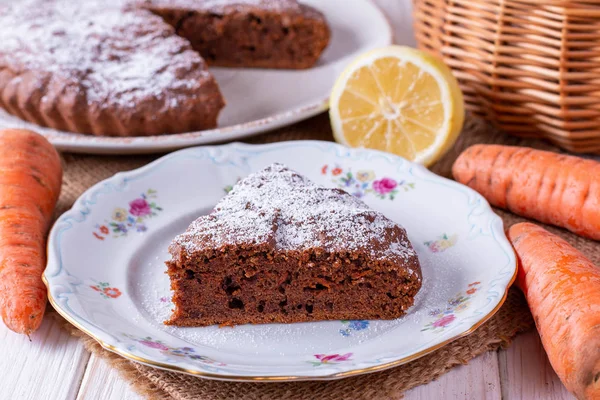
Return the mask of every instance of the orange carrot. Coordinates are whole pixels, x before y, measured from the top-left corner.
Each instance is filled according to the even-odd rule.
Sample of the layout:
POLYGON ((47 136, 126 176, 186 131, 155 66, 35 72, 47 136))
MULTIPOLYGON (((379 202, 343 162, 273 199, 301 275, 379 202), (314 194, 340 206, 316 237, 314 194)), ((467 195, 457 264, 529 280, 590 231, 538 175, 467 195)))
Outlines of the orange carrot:
POLYGON ((62 179, 62 170, 59 155, 49 142, 41 136, 33 132, 24 130, 1 130, 0 135, 0 314, 7 327, 16 332, 28 335, 37 329, 41 323, 47 300, 46 289, 41 279, 42 273, 45 267, 45 247, 46 235, 60 190, 62 179))
POLYGON ((453 175, 456 180, 469 186, 483 195, 492 205, 510 210, 514 213, 546 223, 566 228, 582 236, 600 241, 600 163, 596 161, 526 148, 495 145, 475 145, 464 151, 456 161, 453 167, 453 175))
POLYGON ((517 284, 524 293, 551 364, 564 385, 580 399, 600 399, 600 268, 596 267, 577 250, 562 239, 531 223, 522 223, 511 226, 508 235, 516 251, 520 263, 517 284))

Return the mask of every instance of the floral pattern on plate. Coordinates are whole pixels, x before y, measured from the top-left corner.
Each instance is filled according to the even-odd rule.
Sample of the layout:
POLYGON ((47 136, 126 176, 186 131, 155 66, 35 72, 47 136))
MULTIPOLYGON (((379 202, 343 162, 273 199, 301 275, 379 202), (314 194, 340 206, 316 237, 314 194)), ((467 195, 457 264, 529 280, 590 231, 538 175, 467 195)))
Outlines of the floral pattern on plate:
POLYGON ((112 288, 108 282, 98 282, 94 285, 90 285, 89 287, 100 294, 100 295, 106 299, 114 299, 120 297, 122 293, 118 288, 113 287, 112 288))
POLYGON ((398 181, 392 178, 384 177, 377 179, 376 173, 372 170, 360 170, 354 173, 349 167, 345 169, 337 165, 333 166, 325 165, 321 169, 321 174, 332 176, 332 182, 339 187, 359 198, 371 194, 383 200, 387 199, 394 200, 401 189, 406 192, 415 188, 415 183, 404 180, 398 181))
POLYGON ((369 325, 369 320, 342 320, 341 323, 345 326, 338 331, 342 336, 347 337, 352 335, 352 332, 357 331, 368 329, 369 325))
POLYGON ((445 328, 451 325, 457 318, 456 314, 462 313, 469 308, 473 295, 481 288, 481 284, 479 281, 470 283, 465 291, 459 293, 448 301, 445 309, 435 309, 430 311, 429 314, 434 319, 430 322, 420 331, 431 331, 435 333, 443 332, 445 328))
POLYGON ((126 236, 130 231, 143 232, 147 231, 146 220, 159 214, 158 213, 164 210, 154 201, 157 197, 157 193, 154 189, 149 189, 134 200, 130 201, 127 208, 118 207, 113 210, 110 220, 105 220, 103 224, 97 224, 93 233, 94 237, 100 240, 105 240, 105 238, 110 237, 112 231, 112 237, 116 238, 126 236))
POLYGON ((450 235, 444 234, 440 236, 437 240, 432 241, 428 241, 424 243, 429 249, 432 253, 440 253, 452 247, 457 243, 458 239, 458 235, 456 234, 450 235))
POLYGON ((316 367, 328 364, 335 364, 346 361, 351 361, 351 356, 352 358, 353 353, 347 353, 342 355, 338 354, 315 354, 314 357, 319 361, 309 361, 312 365, 316 367))
POLYGON ((137 337, 133 335, 125 334, 122 335, 148 348, 159 350, 164 356, 181 357, 201 362, 205 364, 220 366, 226 366, 227 364, 219 362, 209 357, 197 354, 195 349, 191 347, 171 347, 160 340, 154 339, 151 337, 137 337))

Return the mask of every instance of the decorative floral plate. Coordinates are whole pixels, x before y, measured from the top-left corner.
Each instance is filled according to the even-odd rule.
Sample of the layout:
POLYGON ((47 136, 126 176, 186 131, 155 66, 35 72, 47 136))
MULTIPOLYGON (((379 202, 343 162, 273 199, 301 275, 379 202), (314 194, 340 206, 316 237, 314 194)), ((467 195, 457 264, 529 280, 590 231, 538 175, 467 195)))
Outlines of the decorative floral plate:
POLYGON ((50 234, 48 266, 44 275, 52 304, 65 318, 100 342, 104 347, 130 359, 153 366, 211 378, 231 380, 285 380, 332 379, 379 370, 410 361, 474 330, 498 310, 516 273, 516 260, 512 249, 504 234, 502 222, 480 195, 466 187, 433 174, 426 169, 395 156, 371 150, 349 149, 329 142, 301 141, 255 146, 236 143, 222 146, 193 148, 170 154, 140 169, 119 174, 92 187, 55 224, 50 234), (231 327, 180 328, 163 326, 171 311, 169 282, 163 262, 168 258, 167 248, 171 240, 200 215, 208 213, 237 180, 274 162, 282 162, 320 184, 345 189, 405 227, 421 261, 424 284, 406 317, 390 321, 371 321, 361 320, 290 324, 250 325, 231 327))
MULTIPOLYGON (((288 125, 313 116, 327 110, 329 94, 337 77, 352 59, 363 52, 392 44, 392 30, 385 16, 371 0, 303 0, 302 2, 317 8, 325 14, 332 31, 331 42, 315 67, 305 70, 281 70, 257 69, 211 68, 227 103, 220 115, 217 129, 170 135, 131 138, 115 137, 98 137, 70 133, 42 127, 24 121, 7 113, 0 108, 0 128, 13 127, 32 129, 44 135, 60 150, 72 152, 121 154, 162 152, 191 146, 235 140, 288 125)), ((402 32, 406 39, 401 44, 412 43, 412 35, 408 32, 402 32)), ((406 13, 406 26, 410 26, 410 13, 406 13)), ((0 0, 0 4, 8 2, 21 0, 0 0)))

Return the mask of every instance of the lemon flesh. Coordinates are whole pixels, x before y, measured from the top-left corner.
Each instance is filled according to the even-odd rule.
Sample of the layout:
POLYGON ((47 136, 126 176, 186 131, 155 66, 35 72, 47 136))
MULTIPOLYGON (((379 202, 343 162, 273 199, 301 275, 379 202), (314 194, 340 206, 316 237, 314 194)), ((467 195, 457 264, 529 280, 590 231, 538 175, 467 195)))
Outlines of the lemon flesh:
POLYGON ((447 66, 433 56, 411 48, 399 46, 392 46, 372 51, 358 58, 342 73, 335 85, 331 96, 330 115, 334 135, 337 141, 351 147, 366 147, 394 153, 410 160, 427 165, 433 163, 453 145, 461 131, 464 119, 463 96, 456 80, 447 66))

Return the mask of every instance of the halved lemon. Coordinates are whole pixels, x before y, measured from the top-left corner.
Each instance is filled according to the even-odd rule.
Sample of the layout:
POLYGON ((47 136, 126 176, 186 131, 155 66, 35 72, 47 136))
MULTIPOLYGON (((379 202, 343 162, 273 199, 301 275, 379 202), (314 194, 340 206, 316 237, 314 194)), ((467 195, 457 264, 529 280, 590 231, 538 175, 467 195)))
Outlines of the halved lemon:
POLYGON ((353 147, 365 147, 394 153, 414 162, 430 165, 442 156, 455 142, 461 131, 464 120, 463 96, 456 80, 447 66, 440 60, 424 52, 404 46, 390 46, 369 52, 356 59, 339 77, 333 89, 330 101, 330 118, 335 139, 340 143, 353 147))

